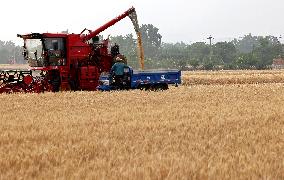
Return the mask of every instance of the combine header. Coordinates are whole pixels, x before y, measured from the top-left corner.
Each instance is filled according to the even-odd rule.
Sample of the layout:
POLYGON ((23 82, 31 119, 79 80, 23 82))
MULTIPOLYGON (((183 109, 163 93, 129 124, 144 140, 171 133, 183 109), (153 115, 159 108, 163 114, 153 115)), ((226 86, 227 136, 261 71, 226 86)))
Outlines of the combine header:
POLYGON ((68 90, 97 90, 99 83, 100 76, 104 74, 108 74, 117 57, 121 56, 118 48, 113 47, 109 51, 109 39, 100 40, 98 35, 105 30, 126 17, 130 18, 137 34, 139 55, 140 59, 141 69, 144 69, 144 57, 140 31, 135 8, 132 7, 119 16, 113 19, 97 29, 93 31, 85 29, 79 34, 38 33, 34 33, 22 35, 16 35, 24 40, 24 57, 28 62, 30 69, 25 71, 21 70, 14 70, 0 71, 0 93, 23 92, 38 92, 50 91, 54 92, 68 90))

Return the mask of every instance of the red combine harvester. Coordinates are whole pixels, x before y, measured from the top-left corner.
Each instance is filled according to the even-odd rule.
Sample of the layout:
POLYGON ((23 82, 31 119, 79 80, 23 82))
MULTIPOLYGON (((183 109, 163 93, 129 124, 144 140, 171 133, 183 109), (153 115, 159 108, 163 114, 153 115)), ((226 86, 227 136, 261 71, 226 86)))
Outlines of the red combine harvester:
MULTIPOLYGON (((28 62, 31 68, 28 70, 12 70, 0 71, 0 93, 21 92, 37 92, 51 91, 56 92, 60 90, 95 90, 98 85, 100 75, 105 72, 109 72, 117 55, 119 55, 119 48, 113 48, 110 52, 108 39, 100 41, 98 34, 115 24, 126 17, 130 17, 138 36, 140 35, 136 12, 134 7, 132 7, 124 13, 105 24, 96 30, 92 31, 85 29, 79 34, 38 33, 34 33, 23 35, 16 35, 24 40, 24 57, 28 62), (86 30, 88 34, 83 34, 86 30)), ((143 51, 140 52, 141 59, 143 59, 143 51)))

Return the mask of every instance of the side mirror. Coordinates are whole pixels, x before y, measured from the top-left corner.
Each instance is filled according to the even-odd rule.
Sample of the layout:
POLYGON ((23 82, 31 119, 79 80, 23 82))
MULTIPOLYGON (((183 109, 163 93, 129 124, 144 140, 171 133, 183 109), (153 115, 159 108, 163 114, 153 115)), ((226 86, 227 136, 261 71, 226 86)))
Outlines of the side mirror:
POLYGON ((36 61, 37 59, 37 49, 34 53, 35 57, 36 61))

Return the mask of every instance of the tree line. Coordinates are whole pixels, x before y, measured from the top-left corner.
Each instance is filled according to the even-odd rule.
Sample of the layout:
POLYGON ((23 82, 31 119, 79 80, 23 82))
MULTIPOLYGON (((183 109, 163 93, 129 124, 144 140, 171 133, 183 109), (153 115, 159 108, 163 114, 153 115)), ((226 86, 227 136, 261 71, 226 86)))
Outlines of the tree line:
MULTIPOLYGON (((162 42, 162 36, 159 32, 159 29, 151 24, 143 24, 140 28, 145 55, 145 68, 175 68, 184 70, 189 69, 265 69, 270 68, 274 58, 283 57, 283 46, 277 37, 271 36, 254 36, 251 34, 245 35, 244 37, 230 41, 218 42, 211 45, 205 42, 197 42, 189 44, 183 42, 173 43, 166 43, 162 42)), ((110 37, 112 43, 117 43, 120 47, 120 52, 126 56, 129 65, 135 68, 139 68, 139 64, 137 54, 137 38, 131 34, 115 36, 110 37)), ((22 46, 16 46, 12 41, 0 41, 0 63, 5 64, 13 62, 21 64, 25 62, 22 55, 22 46)))
POLYGON ((0 39, 0 64, 8 64, 13 63, 22 64, 27 63, 24 60, 22 53, 23 51, 21 46, 17 46, 11 41, 1 41, 0 39))
MULTIPOLYGON (((145 53, 145 66, 148 68, 176 68, 185 70, 188 69, 207 69, 205 70, 213 69, 265 69, 270 68, 274 58, 283 57, 283 46, 277 37, 271 36, 254 36, 250 34, 238 39, 236 37, 233 41, 220 42, 210 45, 209 43, 201 42, 196 42, 191 44, 187 44, 183 42, 173 43, 166 43, 162 42, 162 36, 159 32, 159 29, 151 24, 144 24, 141 28, 142 40, 145 53)), ((136 52, 137 49, 135 37, 131 34, 128 35, 111 37, 112 42, 119 43, 121 52, 128 58, 128 63, 138 69, 139 65, 136 52)))

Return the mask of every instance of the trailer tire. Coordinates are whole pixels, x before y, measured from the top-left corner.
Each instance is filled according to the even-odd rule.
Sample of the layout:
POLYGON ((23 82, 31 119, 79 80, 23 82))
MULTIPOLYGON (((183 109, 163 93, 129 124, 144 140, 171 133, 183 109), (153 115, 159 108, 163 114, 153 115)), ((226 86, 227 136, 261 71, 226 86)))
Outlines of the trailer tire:
POLYGON ((168 90, 169 89, 168 84, 164 83, 166 84, 163 84, 162 89, 164 90, 168 90))
POLYGON ((157 91, 162 90, 167 90, 168 88, 168 84, 164 83, 160 84, 157 84, 156 86, 156 90, 159 90, 157 91))
POLYGON ((139 84, 137 87, 137 89, 140 89, 141 91, 146 90, 146 89, 145 85, 143 85, 139 84))

